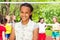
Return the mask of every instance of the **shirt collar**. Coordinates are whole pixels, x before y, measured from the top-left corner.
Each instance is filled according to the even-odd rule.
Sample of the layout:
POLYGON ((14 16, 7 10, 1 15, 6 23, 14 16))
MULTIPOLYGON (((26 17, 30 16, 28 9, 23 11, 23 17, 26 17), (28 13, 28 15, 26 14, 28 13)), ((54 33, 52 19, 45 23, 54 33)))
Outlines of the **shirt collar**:
MULTIPOLYGON (((31 23, 31 19, 29 19, 29 22, 25 25, 29 25, 31 23)), ((21 22, 22 26, 23 24, 22 23, 22 19, 21 22)))

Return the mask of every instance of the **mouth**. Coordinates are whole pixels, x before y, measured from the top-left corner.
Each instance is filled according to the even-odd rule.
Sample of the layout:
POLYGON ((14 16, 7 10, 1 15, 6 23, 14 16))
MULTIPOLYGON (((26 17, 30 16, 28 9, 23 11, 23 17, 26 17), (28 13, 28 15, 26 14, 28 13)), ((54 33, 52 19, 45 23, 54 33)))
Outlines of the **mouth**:
POLYGON ((24 19, 27 17, 22 17, 24 19))

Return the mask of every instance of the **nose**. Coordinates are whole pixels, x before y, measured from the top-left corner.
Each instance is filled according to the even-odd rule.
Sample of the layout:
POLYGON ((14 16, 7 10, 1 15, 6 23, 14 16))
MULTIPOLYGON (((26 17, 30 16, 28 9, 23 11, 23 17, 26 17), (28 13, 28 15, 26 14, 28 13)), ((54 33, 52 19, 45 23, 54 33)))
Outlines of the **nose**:
POLYGON ((26 16, 26 13, 23 13, 23 16, 26 16))

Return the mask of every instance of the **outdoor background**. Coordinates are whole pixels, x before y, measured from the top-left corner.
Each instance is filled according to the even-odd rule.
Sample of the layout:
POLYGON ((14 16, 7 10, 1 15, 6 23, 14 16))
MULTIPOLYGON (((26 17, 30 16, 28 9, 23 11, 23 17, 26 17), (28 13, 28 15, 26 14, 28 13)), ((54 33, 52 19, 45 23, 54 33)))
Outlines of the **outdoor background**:
MULTIPOLYGON (((58 18, 58 22, 60 23, 60 4, 59 3, 57 4, 47 4, 49 3, 43 4, 45 3, 41 4, 35 4, 37 3, 33 4, 30 4, 33 6, 34 10, 32 13, 32 19, 34 22, 38 22, 39 18, 43 17, 46 23, 48 24, 52 24, 53 22, 52 21, 52 17, 55 16, 58 18)), ((20 15, 19 17, 20 13, 20 4, 0 4, 0 14, 7 15, 7 14, 12 15, 13 13, 16 17, 16 22, 19 22, 20 20, 20 15)), ((0 2, 60 2, 60 0, 0 0, 0 2)), ((48 26, 46 29, 46 34, 49 36, 51 36, 52 31, 51 30, 51 26, 48 26)))
POLYGON ((14 2, 54 2, 52 1, 56 2, 59 2, 60 0, 0 0, 2 2, 7 2, 5 1, 14 2))

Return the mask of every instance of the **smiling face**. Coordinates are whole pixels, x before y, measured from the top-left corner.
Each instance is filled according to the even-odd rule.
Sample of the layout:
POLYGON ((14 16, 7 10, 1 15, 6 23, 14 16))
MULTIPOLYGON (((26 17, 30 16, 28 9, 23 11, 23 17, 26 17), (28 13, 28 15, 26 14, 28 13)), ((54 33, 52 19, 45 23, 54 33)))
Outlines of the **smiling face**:
POLYGON ((21 10, 20 16, 23 22, 24 21, 29 20, 29 19, 31 15, 31 11, 29 7, 23 6, 22 5, 21 10))

